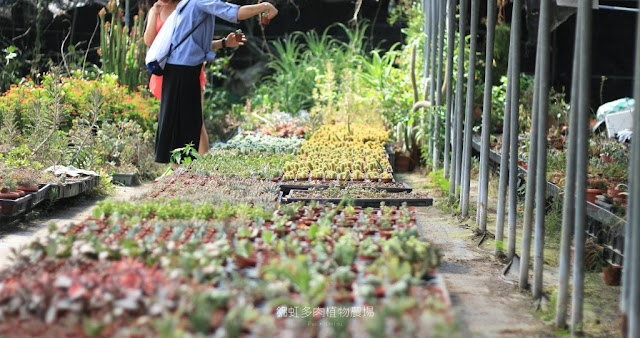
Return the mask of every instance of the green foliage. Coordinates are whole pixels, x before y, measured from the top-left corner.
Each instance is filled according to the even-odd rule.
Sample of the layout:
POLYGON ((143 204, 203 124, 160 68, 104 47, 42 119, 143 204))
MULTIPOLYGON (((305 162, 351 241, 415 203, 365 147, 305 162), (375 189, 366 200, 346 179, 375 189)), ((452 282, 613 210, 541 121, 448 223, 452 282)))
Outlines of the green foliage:
POLYGON ((137 90, 139 86, 145 85, 148 80, 148 76, 144 60, 147 48, 144 42, 144 38, 145 18, 146 14, 141 8, 138 14, 133 19, 133 23, 131 31, 125 24, 124 19, 125 19, 123 10, 117 7, 115 2, 111 1, 107 6, 101 10, 99 14, 100 20, 100 40, 101 44, 99 52, 102 62, 102 71, 105 73, 111 73, 117 75, 120 83, 127 86, 132 90, 137 90), (111 15, 110 23, 106 18, 107 14, 111 15))
POLYGON ((181 148, 179 148, 172 150, 171 159, 170 159, 172 164, 183 164, 187 165, 191 164, 193 160, 201 159, 201 155, 198 152, 197 147, 196 149, 192 143, 190 143, 181 148))
POLYGON ((23 65, 23 60, 20 56, 21 52, 16 46, 10 45, 2 50, 0 63, 3 67, 0 67, 0 92, 3 92, 9 89, 11 85, 19 83, 20 77, 20 69, 23 65))

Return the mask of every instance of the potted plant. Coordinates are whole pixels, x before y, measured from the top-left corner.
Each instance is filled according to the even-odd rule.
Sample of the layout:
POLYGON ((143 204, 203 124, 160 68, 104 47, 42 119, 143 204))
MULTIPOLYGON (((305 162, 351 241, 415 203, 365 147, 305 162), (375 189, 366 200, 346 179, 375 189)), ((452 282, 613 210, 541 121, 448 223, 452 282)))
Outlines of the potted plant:
POLYGON ((338 266, 343 266, 352 267, 355 259, 356 253, 356 249, 349 237, 343 236, 337 241, 334 247, 333 258, 335 262, 338 266))
POLYGON ((299 181, 307 181, 309 177, 309 174, 307 170, 305 169, 299 169, 296 174, 296 180, 299 181))
POLYGON ((332 181, 338 179, 337 174, 336 172, 332 170, 327 170, 325 174, 325 177, 327 181, 332 181))
POLYGON ((605 284, 612 286, 619 286, 621 282, 622 266, 615 264, 605 264, 602 266, 603 274, 603 280, 605 284))
POLYGON ((361 260, 370 261, 377 259, 380 255, 380 247, 376 245, 370 237, 368 237, 361 242, 359 248, 359 257, 361 260))
POLYGON ((351 172, 351 177, 353 181, 355 181, 359 182, 364 181, 364 176, 362 172, 358 170, 351 172))
POLYGON ((349 172, 347 171, 343 172, 341 172, 338 177, 341 182, 345 182, 349 180, 350 176, 349 172))
POLYGON ((285 172, 283 175, 283 181, 293 181, 296 177, 296 175, 292 172, 285 172))
POLYGON ((393 178, 393 175, 389 172, 383 172, 380 176, 380 181, 384 183, 388 183, 392 182, 393 178))
POLYGON ((379 178, 379 173, 376 171, 370 171, 366 173, 366 175, 367 179, 373 182, 377 182, 379 178))
POLYGON ((351 291, 353 287, 353 284, 356 278, 356 273, 352 272, 350 267, 346 266, 340 266, 336 268, 336 271, 332 274, 332 278, 335 283, 336 289, 341 290, 343 289, 351 291))
POLYGON ((323 171, 319 169, 316 169, 311 171, 311 176, 312 180, 319 181, 319 180, 323 180, 324 176, 324 172, 323 171))
POLYGON ((587 197, 587 201, 591 203, 595 203, 596 197, 596 196, 604 194, 607 188, 607 184, 604 180, 598 179, 594 179, 596 180, 590 180, 589 184, 587 185, 589 186, 586 191, 587 197))
POLYGON ((237 29, 234 35, 236 42, 242 42, 243 40, 244 35, 241 29, 237 29))
POLYGON ((254 250, 252 242, 244 239, 237 242, 235 246, 235 262, 239 269, 250 267, 255 267, 257 264, 257 256, 254 250))

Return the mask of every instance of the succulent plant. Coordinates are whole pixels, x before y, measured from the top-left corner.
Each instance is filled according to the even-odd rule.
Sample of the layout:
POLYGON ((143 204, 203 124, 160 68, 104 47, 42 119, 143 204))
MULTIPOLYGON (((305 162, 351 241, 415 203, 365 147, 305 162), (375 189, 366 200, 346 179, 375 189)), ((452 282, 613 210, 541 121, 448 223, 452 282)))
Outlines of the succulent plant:
POLYGON ((351 173, 351 178, 355 180, 360 180, 364 179, 364 176, 362 172, 360 171, 355 171, 351 173))

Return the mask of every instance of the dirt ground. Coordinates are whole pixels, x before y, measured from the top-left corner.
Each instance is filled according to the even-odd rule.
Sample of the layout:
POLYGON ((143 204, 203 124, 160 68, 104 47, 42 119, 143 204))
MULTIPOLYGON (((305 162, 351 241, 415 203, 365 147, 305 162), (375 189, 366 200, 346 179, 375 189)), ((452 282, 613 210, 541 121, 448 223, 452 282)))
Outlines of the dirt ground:
MULTIPOLYGON (((17 223, 2 227, 0 231, 0 271, 11 264, 12 251, 48 234, 48 226, 53 223, 60 225, 67 223, 73 223, 81 221, 90 216, 93 208, 102 198, 81 195, 67 200, 59 201, 48 209, 39 211, 38 214, 29 217, 26 221, 17 223)), ((150 188, 151 184, 146 184, 134 187, 128 187, 116 186, 114 195, 109 197, 116 200, 127 201, 144 193, 150 188)))
MULTIPOLYGON (((554 329, 553 324, 553 304, 548 301, 543 302, 541 310, 534 302, 529 291, 521 290, 517 287, 517 276, 503 276, 504 263, 497 260, 493 254, 494 242, 492 238, 488 238, 479 246, 480 238, 474 234, 475 218, 462 220, 448 212, 442 212, 451 207, 441 205, 447 203, 438 188, 432 188, 431 179, 424 173, 397 174, 398 180, 410 184, 416 191, 428 193, 434 200, 435 206, 418 209, 418 223, 425 238, 439 246, 443 255, 440 269, 453 302, 458 332, 462 337, 550 337, 567 335, 569 331, 554 329)), ((584 332, 586 337, 618 337, 617 325, 618 321, 617 306, 619 299, 620 288, 603 285, 600 273, 587 273, 585 277, 584 332)), ((546 295, 550 298, 557 285, 557 247, 550 243, 545 249, 544 288, 546 295)), ((490 186, 490 197, 488 231, 495 231, 495 196, 491 196, 492 188, 490 186)), ((475 179, 471 185, 471 206, 475 205, 477 185, 475 179)), ((516 246, 518 255, 521 241, 522 226, 518 224, 516 246)))

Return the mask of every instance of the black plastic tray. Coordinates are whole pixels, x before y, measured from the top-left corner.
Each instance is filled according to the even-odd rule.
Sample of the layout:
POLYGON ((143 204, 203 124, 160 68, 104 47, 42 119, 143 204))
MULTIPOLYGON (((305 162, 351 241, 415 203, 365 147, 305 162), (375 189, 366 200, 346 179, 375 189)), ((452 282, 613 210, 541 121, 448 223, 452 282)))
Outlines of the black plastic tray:
POLYGON ((35 207, 45 200, 49 195, 49 193, 51 189, 51 184, 40 184, 37 192, 27 193, 32 196, 32 198, 30 202, 30 208, 34 208, 35 207))
POLYGON ((22 197, 15 200, 0 199, 0 219, 9 219, 17 217, 25 213, 29 207, 32 199, 32 194, 27 194, 22 197))
POLYGON ((77 179, 69 179, 65 185, 59 185, 57 199, 68 198, 73 197, 92 189, 98 185, 100 177, 94 176, 90 176, 77 179))
POLYGON ((136 186, 140 184, 139 181, 138 174, 114 173, 112 177, 113 182, 121 184, 125 186, 136 186))
MULTIPOLYGON (((429 198, 396 199, 392 198, 357 198, 352 200, 355 206, 370 207, 378 207, 382 201, 388 206, 400 206, 405 203, 409 206, 429 206, 433 205, 433 199, 429 198)), ((299 202, 308 203, 314 201, 321 203, 332 203, 337 204, 341 202, 343 198, 294 198, 286 196, 285 197, 281 191, 279 201, 282 203, 292 203, 299 202)))
MULTIPOLYGON (((281 190, 286 196, 292 190, 308 190, 312 188, 325 189, 330 187, 330 185, 321 183, 304 185, 298 184, 294 184, 282 183, 279 185, 281 190)), ((367 188, 378 190, 383 190, 389 192, 411 192, 414 190, 410 186, 405 183, 402 183, 404 187, 372 187, 368 186, 367 188)), ((348 185, 342 184, 337 186, 343 189, 348 185)), ((357 186, 358 182, 349 182, 353 185, 357 186)), ((395 180, 392 182, 396 183, 395 180)))

